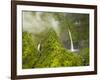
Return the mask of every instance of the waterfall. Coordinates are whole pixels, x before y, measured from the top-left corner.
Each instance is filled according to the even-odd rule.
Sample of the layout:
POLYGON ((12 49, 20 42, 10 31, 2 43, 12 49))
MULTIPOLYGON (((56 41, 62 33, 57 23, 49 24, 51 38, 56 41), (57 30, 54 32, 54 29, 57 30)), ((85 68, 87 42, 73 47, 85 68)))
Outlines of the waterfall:
POLYGON ((71 47, 70 49, 73 53, 75 51, 74 48, 72 37, 70 29, 68 29, 70 39, 71 43, 71 47))
POLYGON ((39 52, 40 50, 40 48, 41 46, 39 42, 37 49, 39 52))
POLYGON ((70 29, 68 29, 68 31, 71 43, 70 51, 73 52, 79 51, 79 49, 75 49, 74 46, 71 33, 70 29))

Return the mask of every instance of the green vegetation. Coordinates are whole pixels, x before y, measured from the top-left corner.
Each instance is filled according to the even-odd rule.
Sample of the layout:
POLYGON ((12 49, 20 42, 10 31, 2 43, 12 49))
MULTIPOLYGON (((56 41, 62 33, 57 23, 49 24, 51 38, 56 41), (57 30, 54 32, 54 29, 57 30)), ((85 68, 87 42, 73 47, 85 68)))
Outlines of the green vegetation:
MULTIPOLYGON (((31 19, 24 16, 25 18, 22 19, 27 19, 31 24, 32 19, 34 19, 37 20, 32 22, 35 23, 31 25, 31 27, 30 29, 30 25, 23 21, 23 23, 25 26, 25 28, 23 25, 22 41, 22 68, 26 69, 29 68, 42 68, 59 67, 77 66, 85 66, 89 65, 89 31, 88 33, 89 28, 89 24, 88 15, 84 14, 68 14, 67 12, 65 16, 65 13, 51 13, 45 12, 37 15, 39 16, 37 18, 36 12, 31 12, 31 14, 28 14, 33 18, 31 19), (78 51, 74 52, 70 51, 70 40, 68 32, 68 30, 69 28, 72 34, 73 43, 78 49, 78 51), (40 44, 40 50, 38 50, 38 44, 40 44), (57 27, 58 25, 59 29, 57 31, 57 27), (26 28, 26 27, 27 24, 29 28, 26 28), (33 26, 33 30, 32 28, 33 26), (78 48, 77 46, 78 44, 78 48), (37 30, 34 30, 35 29, 37 30)), ((28 13, 26 12, 22 13, 24 14, 28 13)))
POLYGON ((89 49, 87 48, 83 48, 80 52, 80 54, 83 60, 83 65, 87 66, 88 64, 89 66, 89 49))
POLYGON ((32 34, 25 32, 23 32, 22 40, 23 38, 22 47, 23 45, 22 52, 23 52, 22 57, 22 61, 23 59, 22 64, 23 64, 22 67, 25 68, 31 68, 33 65, 33 63, 34 65, 37 60, 38 56, 36 48, 34 45, 34 42, 32 38, 32 34))

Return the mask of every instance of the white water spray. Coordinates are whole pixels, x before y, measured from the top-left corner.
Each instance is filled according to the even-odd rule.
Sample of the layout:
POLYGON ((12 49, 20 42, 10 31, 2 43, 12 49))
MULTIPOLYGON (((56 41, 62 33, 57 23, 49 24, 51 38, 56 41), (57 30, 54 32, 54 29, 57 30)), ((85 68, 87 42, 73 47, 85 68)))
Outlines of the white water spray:
POLYGON ((39 52, 41 47, 40 43, 39 42, 37 49, 39 52))
POLYGON ((79 49, 74 49, 74 46, 71 33, 70 29, 68 29, 70 39, 71 43, 71 47, 70 48, 71 52, 79 51, 77 50, 79 49))
POLYGON ((69 49, 73 52, 74 51, 74 47, 72 37, 70 29, 68 29, 70 39, 71 43, 71 48, 69 49))

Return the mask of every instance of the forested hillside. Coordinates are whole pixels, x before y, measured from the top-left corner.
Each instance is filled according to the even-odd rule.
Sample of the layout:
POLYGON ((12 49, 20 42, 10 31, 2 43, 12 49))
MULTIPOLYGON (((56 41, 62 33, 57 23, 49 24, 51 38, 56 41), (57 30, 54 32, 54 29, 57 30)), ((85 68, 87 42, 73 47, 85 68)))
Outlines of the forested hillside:
POLYGON ((29 68, 40 68, 55 67, 59 67, 76 66, 85 66, 89 65, 89 15, 87 14, 83 14, 67 13, 63 13, 45 12, 23 12, 23 24, 22 41, 22 67, 26 69, 29 68))

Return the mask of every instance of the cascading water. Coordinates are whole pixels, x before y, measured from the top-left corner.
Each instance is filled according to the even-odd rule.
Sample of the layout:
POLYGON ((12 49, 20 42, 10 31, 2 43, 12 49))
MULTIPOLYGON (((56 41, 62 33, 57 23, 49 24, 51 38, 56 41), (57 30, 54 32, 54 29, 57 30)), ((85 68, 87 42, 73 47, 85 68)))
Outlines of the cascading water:
POLYGON ((37 49, 39 52, 40 50, 40 48, 41 46, 39 42, 37 49))
POLYGON ((70 51, 73 52, 78 51, 78 49, 74 49, 74 46, 71 33, 70 29, 68 29, 68 31, 71 43, 70 51))
POLYGON ((71 43, 71 48, 69 49, 73 52, 74 51, 74 47, 72 37, 70 29, 68 29, 70 39, 71 43))

